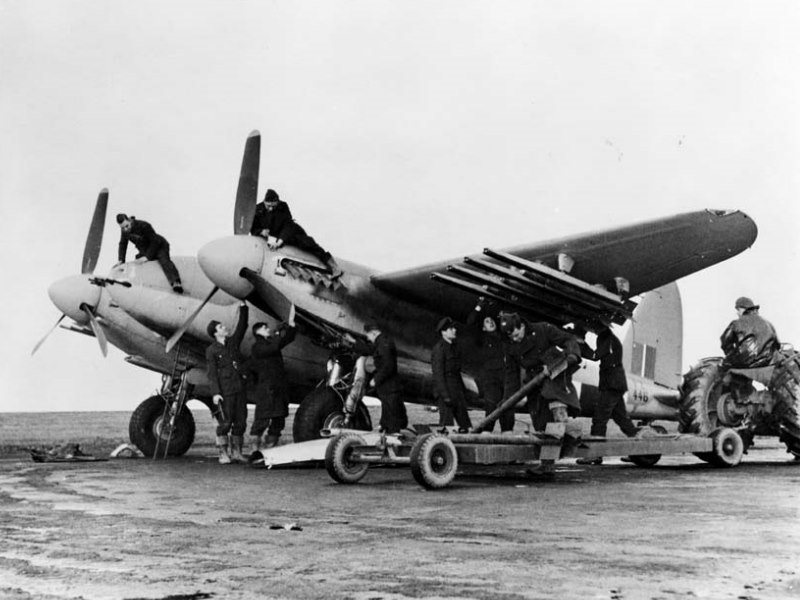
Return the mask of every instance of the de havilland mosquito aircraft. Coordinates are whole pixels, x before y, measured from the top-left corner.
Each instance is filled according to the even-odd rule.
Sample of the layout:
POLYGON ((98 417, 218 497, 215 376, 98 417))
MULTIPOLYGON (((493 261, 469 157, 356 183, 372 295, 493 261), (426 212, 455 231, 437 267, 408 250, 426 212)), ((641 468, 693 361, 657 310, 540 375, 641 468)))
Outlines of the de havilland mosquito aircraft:
MULTIPOLYGON (((754 221, 739 210, 701 210, 616 228, 498 250, 488 249, 471 256, 388 273, 336 258, 344 274, 334 278, 328 267, 306 252, 287 245, 272 250, 265 239, 249 234, 258 198, 260 135, 256 130, 247 138, 235 202, 233 235, 206 243, 196 257, 174 257, 186 293, 174 294, 157 262, 128 262, 111 269, 107 276, 94 275, 104 228, 108 191, 101 191, 87 239, 81 274, 56 281, 47 292, 63 314, 34 351, 66 316, 72 322, 61 327, 96 337, 104 354, 109 342, 125 353, 127 362, 162 374, 162 390, 136 407, 130 422, 130 440, 146 454, 182 455, 194 441, 195 423, 185 401, 195 398, 214 411, 207 380, 204 350, 211 341, 205 328, 212 319, 234 326, 239 298, 253 305, 249 321, 276 324, 294 312, 298 338, 283 351, 294 402, 298 404, 292 431, 295 442, 317 438, 321 429, 336 423, 367 430, 373 427, 362 398, 363 362, 351 354, 352 338, 363 338, 365 322, 374 322, 395 339, 406 403, 434 404, 429 353, 436 340, 435 323, 445 315, 464 323, 480 296, 532 320, 544 320, 561 327, 576 325, 594 332, 600 319, 612 322, 621 332, 629 384, 626 403, 632 418, 646 421, 677 420, 682 354, 682 308, 676 280, 737 255, 752 245, 758 233, 754 221)), ((597 364, 585 361, 573 378, 579 388, 583 414, 590 415, 597 396, 597 364)), ((480 408, 473 376, 478 365, 466 363, 465 378, 472 408, 480 408)), ((253 340, 249 331, 241 347, 247 357, 253 340)), ((462 330, 465 357, 473 340, 462 330)))

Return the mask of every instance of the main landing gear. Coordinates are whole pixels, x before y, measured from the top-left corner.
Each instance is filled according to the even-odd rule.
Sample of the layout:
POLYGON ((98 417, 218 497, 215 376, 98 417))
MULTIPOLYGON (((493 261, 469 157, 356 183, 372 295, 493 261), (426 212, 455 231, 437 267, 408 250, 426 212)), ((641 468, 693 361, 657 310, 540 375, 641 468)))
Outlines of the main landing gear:
POLYGON ((144 454, 149 457, 181 456, 187 452, 195 438, 196 427, 193 415, 186 405, 186 399, 190 387, 186 380, 186 372, 182 372, 178 378, 167 375, 162 378, 162 387, 159 393, 146 399, 136 408, 131 417, 129 425, 129 440, 144 454))

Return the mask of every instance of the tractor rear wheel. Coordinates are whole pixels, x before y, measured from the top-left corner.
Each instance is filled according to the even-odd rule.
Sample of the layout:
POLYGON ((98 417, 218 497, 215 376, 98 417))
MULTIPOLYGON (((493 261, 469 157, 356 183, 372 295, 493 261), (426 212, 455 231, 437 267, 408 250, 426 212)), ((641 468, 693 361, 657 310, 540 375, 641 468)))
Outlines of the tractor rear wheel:
POLYGON ((787 446, 787 450, 797 458, 800 458, 800 352, 789 351, 791 352, 781 352, 781 359, 776 366, 770 388, 777 401, 775 412, 779 418, 780 440, 787 446))
MULTIPOLYGON (((679 432, 709 436, 720 427, 735 427, 741 423, 734 422, 736 418, 734 411, 729 410, 730 398, 723 381, 727 371, 722 367, 723 357, 713 357, 701 360, 684 376, 679 404, 679 432)), ((718 457, 712 452, 694 453, 700 459, 711 464, 717 464, 718 457)))
POLYGON ((692 367, 690 371, 684 375, 679 404, 679 430, 683 433, 692 433, 702 435, 708 435, 719 427, 718 402, 722 392, 722 380, 725 374, 722 364, 723 359, 718 357, 704 359, 692 367))

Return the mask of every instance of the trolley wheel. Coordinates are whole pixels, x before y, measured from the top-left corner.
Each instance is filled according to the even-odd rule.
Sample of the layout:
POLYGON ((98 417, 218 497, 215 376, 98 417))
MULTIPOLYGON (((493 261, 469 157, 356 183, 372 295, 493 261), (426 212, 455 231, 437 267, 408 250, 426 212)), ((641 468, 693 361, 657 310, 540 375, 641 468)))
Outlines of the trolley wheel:
MULTIPOLYGON (((632 455, 628 457, 632 463, 639 467, 648 468, 653 466, 659 462, 661 455, 659 454, 653 454, 649 455, 632 455)), ((641 439, 652 438, 660 433, 657 428, 647 427, 642 427, 637 433, 635 437, 641 439)))
POLYGON ((740 435, 734 430, 730 428, 720 428, 713 431, 710 435, 713 442, 713 452, 710 457, 711 459, 709 462, 715 466, 728 468, 733 467, 739 464, 742 458, 744 451, 744 443, 740 435))
POLYGON ((426 489, 436 489, 443 488, 450 484, 455 476, 458 465, 457 451, 452 441, 448 438, 440 434, 425 434, 417 439, 411 449, 410 458, 411 470, 415 480, 426 489))
POLYGON ((338 483, 349 484, 357 483, 365 476, 369 465, 365 463, 354 462, 351 459, 354 448, 366 444, 365 440, 357 434, 347 433, 338 435, 331 439, 326 449, 325 460, 325 465, 329 475, 338 483))

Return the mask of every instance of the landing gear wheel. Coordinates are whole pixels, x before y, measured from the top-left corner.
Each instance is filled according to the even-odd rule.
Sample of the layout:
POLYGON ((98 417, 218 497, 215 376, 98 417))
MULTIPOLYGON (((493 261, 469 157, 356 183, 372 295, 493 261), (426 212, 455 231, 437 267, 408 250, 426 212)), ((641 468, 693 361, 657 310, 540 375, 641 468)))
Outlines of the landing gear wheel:
MULTIPOLYGON (((337 414, 343 415, 343 404, 339 394, 328 386, 320 386, 307 395, 300 404, 294 416, 293 431, 293 442, 300 442, 321 438, 320 431, 328 426, 329 418, 334 419, 337 414)), ((368 411, 361 401, 359 401, 351 427, 357 429, 368 431, 372 429, 371 418, 368 411)))
POLYGON ((458 461, 456 449, 452 441, 448 438, 439 434, 425 434, 417 439, 411 449, 410 458, 411 470, 415 480, 426 489, 436 489, 443 488, 450 484, 455 476, 458 465, 458 461))
POLYGON ((744 443, 742 439, 735 430, 728 428, 721 428, 712 432, 711 436, 713 444, 713 452, 708 454, 714 457, 708 462, 719 467, 733 467, 739 464, 742 458, 744 451, 744 443))
POLYGON ((800 459, 800 353, 794 352, 782 352, 782 358, 776 367, 770 387, 773 394, 778 400, 777 410, 780 415, 780 440, 786 445, 788 452, 792 453, 796 459, 800 459))
MULTIPOLYGON (((660 461, 661 455, 659 454, 653 454, 649 455, 632 455, 628 457, 632 463, 639 467, 646 468, 652 467, 660 461)), ((653 437, 661 433, 665 433, 664 428, 648 427, 642 427, 637 433, 635 437, 638 439, 645 439, 649 437, 653 437)))
POLYGON ((344 426, 345 415, 342 411, 338 411, 328 415, 323 424, 323 429, 338 429, 344 426))
POLYGON ((352 462, 351 458, 354 448, 366 444, 365 440, 360 436, 348 433, 338 435, 331 439, 326 449, 325 460, 325 465, 329 475, 338 483, 353 484, 361 480, 366 474, 369 465, 365 463, 352 462))
POLYGON ((154 395, 143 401, 134 411, 129 422, 129 439, 144 454, 149 457, 153 456, 157 449, 160 456, 164 456, 164 449, 169 439, 168 456, 180 456, 186 453, 194 441, 196 429, 195 423, 192 413, 184 404, 179 413, 175 416, 174 425, 170 436, 169 425, 165 418, 169 419, 169 412, 165 412, 166 401, 159 395, 154 395))

